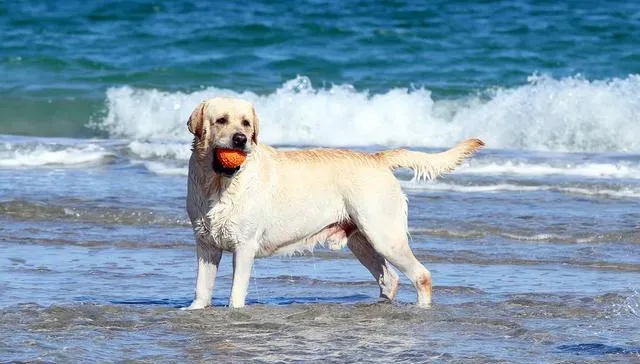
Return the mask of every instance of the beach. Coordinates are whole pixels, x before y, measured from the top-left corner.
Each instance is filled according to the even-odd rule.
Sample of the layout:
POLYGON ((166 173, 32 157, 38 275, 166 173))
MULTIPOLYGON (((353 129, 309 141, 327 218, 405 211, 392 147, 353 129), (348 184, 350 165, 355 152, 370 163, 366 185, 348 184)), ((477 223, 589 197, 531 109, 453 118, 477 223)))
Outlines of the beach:
POLYGON ((640 6, 632 3, 589 6, 508 1, 472 4, 458 1, 349 4, 258 2, 246 7, 229 2, 212 8, 205 1, 156 3, 137 1, 117 4, 73 2, 0 4, 0 317, 0 362, 231 362, 274 363, 307 361, 352 362, 586 363, 640 362, 640 82, 639 72, 640 6), (409 202, 409 233, 414 254, 433 273, 433 305, 428 309, 415 307, 415 290, 404 276, 395 302, 378 304, 378 284, 348 250, 332 251, 321 246, 307 253, 256 260, 245 309, 226 308, 231 285, 231 255, 224 253, 213 296, 213 307, 195 311, 181 311, 193 299, 196 270, 195 244, 185 205, 191 138, 186 119, 201 100, 216 96, 241 97, 253 103, 261 123, 261 142, 285 149, 332 147, 372 152, 398 147, 437 153, 473 136, 483 139, 487 146, 448 175, 433 181, 415 181, 406 169, 396 173, 409 202))

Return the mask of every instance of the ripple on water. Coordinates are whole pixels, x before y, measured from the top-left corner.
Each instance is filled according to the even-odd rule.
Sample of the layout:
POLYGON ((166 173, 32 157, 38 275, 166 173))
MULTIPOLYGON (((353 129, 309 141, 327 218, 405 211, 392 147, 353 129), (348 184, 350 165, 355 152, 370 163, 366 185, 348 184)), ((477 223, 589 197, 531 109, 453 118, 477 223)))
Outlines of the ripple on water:
POLYGON ((570 353, 578 355, 594 355, 617 354, 640 354, 640 347, 624 347, 608 345, 600 343, 584 343, 580 344, 560 345, 557 349, 562 352, 570 353))
MULTIPOLYGON (((533 356, 547 362, 557 360, 559 355, 616 355, 621 359, 629 360, 638 356, 638 348, 632 345, 590 341, 574 344, 576 338, 565 333, 568 327, 577 328, 589 321, 590 331, 595 326, 615 330, 618 322, 593 314, 603 305, 624 301, 624 297, 613 294, 582 299, 568 296, 532 294, 519 297, 509 297, 499 302, 483 300, 451 305, 436 304, 430 309, 421 309, 412 305, 359 303, 360 296, 326 298, 320 301, 307 298, 275 299, 269 303, 252 302, 244 309, 234 310, 219 306, 195 311, 181 311, 174 308, 188 304, 188 300, 144 299, 118 301, 111 304, 80 303, 45 307, 35 304, 22 304, 0 309, 0 333, 8 339, 0 347, 9 350, 6 359, 26 360, 39 357, 46 361, 93 360, 97 359, 154 361, 175 359, 192 361, 211 360, 259 361, 408 362, 450 361, 455 362, 525 362, 533 356), (122 350, 112 351, 114 345, 122 350)), ((589 339, 588 330, 579 333, 589 339)))
POLYGON ((625 304, 629 312, 634 315, 638 318, 640 318, 640 292, 636 291, 634 291, 634 293, 630 296, 625 299, 625 304))

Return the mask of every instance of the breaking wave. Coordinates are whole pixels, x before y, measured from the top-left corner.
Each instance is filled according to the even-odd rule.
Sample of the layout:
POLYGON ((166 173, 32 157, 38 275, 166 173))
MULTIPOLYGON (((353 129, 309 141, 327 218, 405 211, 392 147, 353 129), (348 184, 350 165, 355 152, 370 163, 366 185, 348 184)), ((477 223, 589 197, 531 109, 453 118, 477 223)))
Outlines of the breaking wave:
POLYGON ((336 85, 326 88, 314 88, 308 77, 298 76, 267 95, 247 91, 239 93, 230 90, 211 87, 193 93, 165 92, 153 89, 137 89, 127 86, 110 88, 106 94, 107 113, 105 118, 92 126, 107 132, 113 138, 158 142, 174 141, 187 142, 191 138, 186 128, 186 119, 201 100, 215 96, 233 96, 245 98, 254 103, 262 123, 261 136, 265 143, 283 145, 448 147, 468 137, 480 137, 492 148, 579 152, 640 152, 640 97, 640 76, 634 75, 621 79, 590 81, 579 76, 557 79, 547 76, 531 75, 527 84, 511 88, 490 89, 459 99, 436 100, 429 89, 411 89, 399 88, 376 94, 357 90, 349 85, 336 85))

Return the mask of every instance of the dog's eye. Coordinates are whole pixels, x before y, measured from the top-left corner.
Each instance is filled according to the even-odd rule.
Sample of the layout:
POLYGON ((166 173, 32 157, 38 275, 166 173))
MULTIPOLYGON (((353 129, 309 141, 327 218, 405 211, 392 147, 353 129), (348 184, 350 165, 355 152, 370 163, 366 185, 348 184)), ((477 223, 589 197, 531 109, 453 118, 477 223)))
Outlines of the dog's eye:
POLYGON ((243 120, 242 123, 243 126, 246 127, 250 127, 250 125, 251 125, 249 121, 245 120, 243 120))
POLYGON ((225 124, 227 123, 227 119, 223 117, 221 118, 216 119, 215 123, 220 124, 225 124))

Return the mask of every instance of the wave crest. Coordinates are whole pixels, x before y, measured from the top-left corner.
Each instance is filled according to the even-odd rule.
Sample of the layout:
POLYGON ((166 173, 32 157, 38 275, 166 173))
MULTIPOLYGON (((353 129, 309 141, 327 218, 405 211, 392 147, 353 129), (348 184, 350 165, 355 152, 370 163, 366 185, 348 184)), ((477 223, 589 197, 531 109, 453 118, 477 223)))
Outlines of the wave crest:
POLYGON ((0 168, 31 167, 50 166, 54 165, 65 166, 108 163, 115 159, 115 155, 99 145, 92 144, 80 145, 48 144, 30 143, 27 144, 6 142, 0 145, 0 168))
POLYGON ((232 96, 244 98, 254 103, 262 123, 262 139, 265 143, 280 145, 359 146, 398 146, 447 147, 469 137, 480 137, 492 148, 579 152, 640 152, 640 116, 640 76, 634 75, 621 79, 590 81, 579 76, 557 79, 533 74, 526 84, 512 88, 496 88, 482 91, 476 95, 450 100, 434 100, 430 90, 397 88, 378 94, 355 90, 351 85, 336 85, 326 88, 314 88, 308 77, 300 76, 287 82, 270 94, 262 95, 247 91, 242 93, 212 87, 192 93, 137 89, 125 86, 107 90, 107 117, 95 126, 114 137, 138 140, 164 141, 169 140, 187 142, 191 137, 186 128, 187 117, 201 100, 215 96, 232 96))

